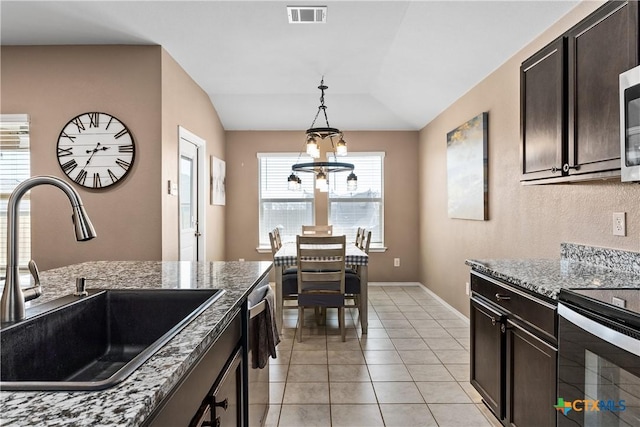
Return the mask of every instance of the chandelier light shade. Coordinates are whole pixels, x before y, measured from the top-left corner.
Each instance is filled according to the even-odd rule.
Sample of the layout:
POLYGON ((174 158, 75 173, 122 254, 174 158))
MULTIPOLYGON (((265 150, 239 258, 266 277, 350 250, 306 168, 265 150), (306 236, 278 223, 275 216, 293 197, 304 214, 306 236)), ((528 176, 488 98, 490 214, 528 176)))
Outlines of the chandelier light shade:
POLYGON ((306 140, 305 138, 306 153, 314 159, 320 159, 320 150, 319 141, 329 140, 331 144, 331 152, 327 151, 327 158, 331 154, 333 157, 333 161, 317 161, 306 163, 297 163, 292 166, 292 172, 288 179, 288 188, 291 190, 299 190, 301 187, 301 181, 297 174, 299 172, 314 173, 316 181, 316 189, 323 192, 328 191, 328 174, 339 172, 351 172, 347 178, 347 187, 348 191, 355 191, 357 188, 357 177, 353 171, 355 166, 351 163, 337 162, 337 156, 345 156, 347 153, 347 144, 344 139, 343 134, 339 129, 331 127, 329 124, 324 98, 327 87, 322 79, 318 88, 321 90, 320 105, 310 128, 305 131, 306 140), (316 122, 322 111, 326 127, 315 127, 316 122), (334 137, 338 141, 334 143, 334 137))

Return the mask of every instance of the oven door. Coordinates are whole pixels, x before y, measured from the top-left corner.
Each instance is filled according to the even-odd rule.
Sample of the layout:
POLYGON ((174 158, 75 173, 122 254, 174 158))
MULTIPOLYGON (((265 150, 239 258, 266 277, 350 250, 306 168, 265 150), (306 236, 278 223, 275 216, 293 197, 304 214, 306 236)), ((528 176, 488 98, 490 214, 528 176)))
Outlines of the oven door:
POLYGON ((583 312, 579 309, 558 303, 559 323, 559 348, 557 422, 557 426, 640 426, 640 332, 595 315, 583 312))

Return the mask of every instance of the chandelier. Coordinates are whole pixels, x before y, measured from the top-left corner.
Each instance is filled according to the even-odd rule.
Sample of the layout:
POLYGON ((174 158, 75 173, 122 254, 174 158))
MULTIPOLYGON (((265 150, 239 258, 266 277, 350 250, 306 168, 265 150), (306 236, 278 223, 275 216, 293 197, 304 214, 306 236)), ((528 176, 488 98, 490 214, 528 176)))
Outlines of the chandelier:
MULTIPOLYGON (((343 156, 347 154, 347 145, 343 138, 343 134, 339 129, 331 127, 328 120, 325 103, 325 90, 329 88, 324 84, 323 77, 318 87, 321 91, 320 105, 312 123, 310 128, 305 131, 305 139, 306 153, 314 159, 320 158, 320 149, 317 141, 328 139, 331 143, 331 153, 328 152, 327 157, 333 155, 333 161, 316 161, 305 163, 297 163, 292 166, 292 172, 288 179, 288 188, 291 190, 299 190, 301 187, 301 180, 297 173, 302 172, 314 173, 316 185, 316 189, 324 192, 328 191, 329 185, 329 179, 328 175, 331 173, 351 171, 347 178, 347 191, 355 191, 357 188, 357 176, 353 173, 354 165, 350 163, 340 162, 337 161, 337 156, 343 156), (315 126, 321 111, 324 117, 326 127, 315 127, 315 126), (338 140, 334 143, 334 138, 338 140)), ((298 158, 299 161, 302 151, 298 158)))

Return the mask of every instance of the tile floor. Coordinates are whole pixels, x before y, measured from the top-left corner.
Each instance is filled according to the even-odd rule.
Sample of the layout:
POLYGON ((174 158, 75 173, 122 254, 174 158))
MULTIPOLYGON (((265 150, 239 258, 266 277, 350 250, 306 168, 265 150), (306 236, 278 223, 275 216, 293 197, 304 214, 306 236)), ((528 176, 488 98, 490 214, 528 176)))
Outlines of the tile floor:
POLYGON ((277 359, 270 359, 270 406, 265 426, 412 426, 500 426, 481 402, 480 396, 469 383, 469 324, 418 286, 394 286, 390 283, 371 283, 369 290, 369 333, 363 337, 357 324, 357 311, 353 309, 347 313, 347 342, 340 341, 336 310, 329 310, 326 326, 317 326, 312 309, 306 309, 302 343, 296 340, 297 310, 285 310, 284 328, 277 359))

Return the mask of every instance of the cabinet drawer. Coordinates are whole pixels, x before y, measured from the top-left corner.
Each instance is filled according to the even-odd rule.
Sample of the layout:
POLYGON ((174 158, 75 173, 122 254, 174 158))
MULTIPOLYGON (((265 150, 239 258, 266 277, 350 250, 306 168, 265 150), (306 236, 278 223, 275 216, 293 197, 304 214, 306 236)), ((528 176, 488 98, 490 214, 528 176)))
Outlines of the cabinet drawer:
POLYGON ((503 283, 489 277, 480 274, 476 272, 472 272, 471 277, 471 289, 488 300, 496 304, 505 310, 510 313, 510 317, 519 319, 527 323, 548 335, 552 339, 556 339, 556 306, 543 300, 530 295, 518 289, 514 286, 503 283))

